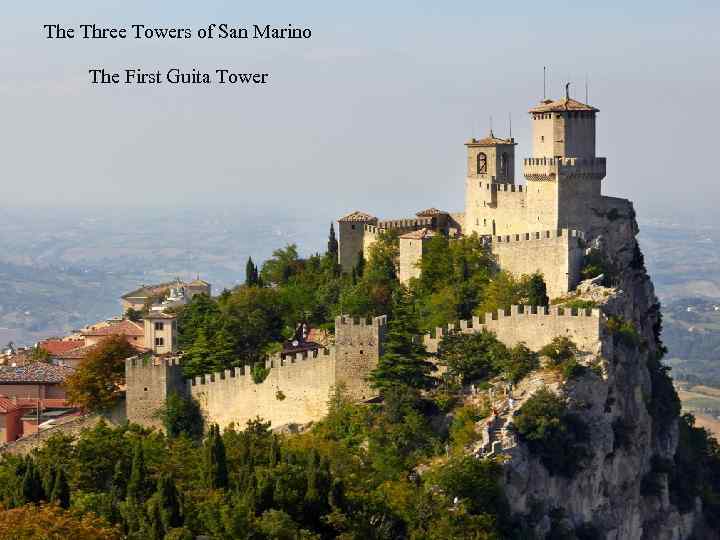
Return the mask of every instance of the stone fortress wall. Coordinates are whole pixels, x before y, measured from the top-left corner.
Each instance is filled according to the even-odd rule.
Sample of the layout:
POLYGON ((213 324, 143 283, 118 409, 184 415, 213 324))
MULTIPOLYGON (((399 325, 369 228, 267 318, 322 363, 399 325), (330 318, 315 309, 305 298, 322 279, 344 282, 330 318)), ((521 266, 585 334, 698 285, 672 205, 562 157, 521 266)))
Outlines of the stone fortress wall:
POLYGON ((129 421, 152 427, 160 427, 157 412, 170 392, 174 391, 197 400, 207 421, 225 427, 233 423, 242 428, 248 420, 258 417, 271 421, 274 427, 292 423, 305 423, 321 419, 327 412, 327 403, 333 387, 343 384, 350 398, 357 401, 368 400, 376 395, 365 379, 376 366, 381 353, 387 318, 382 315, 369 321, 347 317, 336 317, 336 344, 326 349, 292 355, 274 355, 265 362, 270 371, 265 380, 258 384, 253 381, 249 367, 241 367, 197 377, 192 380, 183 380, 181 362, 175 357, 133 358, 126 360, 127 398, 127 416, 129 421))
POLYGON ((552 341, 554 337, 562 336, 570 338, 580 350, 589 353, 600 353, 609 358, 612 354, 612 340, 607 338, 605 320, 599 309, 572 309, 557 307, 518 306, 513 304, 509 312, 501 310, 495 313, 488 313, 481 317, 474 317, 470 320, 463 320, 446 328, 438 327, 433 333, 424 335, 422 339, 429 352, 433 353, 437 352, 439 343, 445 335, 455 331, 467 334, 480 332, 486 330, 494 333, 500 342, 510 347, 522 342, 532 350, 538 350, 552 341))
MULTIPOLYGON (((157 413, 171 391, 196 398, 207 423, 216 423, 222 428, 234 424, 241 428, 250 420, 260 417, 274 427, 318 421, 327 414, 329 397, 334 388, 342 384, 353 401, 366 401, 376 396, 367 381, 368 375, 376 366, 380 356, 386 328, 385 316, 366 321, 345 317, 336 317, 336 344, 326 349, 286 356, 276 355, 265 362, 270 372, 263 382, 255 385, 248 366, 197 377, 193 380, 183 380, 181 362, 175 357, 133 358, 126 360, 127 394, 127 419, 152 428, 161 426, 157 413)), ((611 355, 612 339, 606 339, 604 316, 597 310, 575 310, 559 308, 512 306, 509 312, 501 311, 441 328, 421 337, 429 352, 435 353, 443 336, 451 332, 474 333, 486 330, 493 332, 501 342, 510 347, 522 342, 532 350, 538 350, 557 336, 569 336, 585 353, 611 355)))

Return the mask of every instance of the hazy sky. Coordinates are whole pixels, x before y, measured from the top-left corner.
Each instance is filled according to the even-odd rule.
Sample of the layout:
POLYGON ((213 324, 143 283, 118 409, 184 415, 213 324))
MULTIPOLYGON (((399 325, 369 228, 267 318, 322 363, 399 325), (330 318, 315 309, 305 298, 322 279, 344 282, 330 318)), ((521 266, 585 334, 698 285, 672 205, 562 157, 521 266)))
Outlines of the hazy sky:
POLYGON ((590 102, 601 110, 598 121, 598 154, 609 158, 604 193, 632 198, 640 211, 716 206, 720 192, 716 171, 720 89, 720 1, 492 2, 465 1, 443 2, 153 1, 47 1, 6 3, 0 16, 0 205, 195 205, 212 203, 304 207, 306 212, 333 217, 357 208, 394 218, 431 205, 454 211, 463 208, 464 140, 487 132, 489 115, 493 115, 496 135, 507 135, 507 115, 511 112, 518 160, 529 154, 527 110, 542 97, 542 67, 550 66, 550 94, 558 98, 567 79, 576 83, 572 94, 583 101, 586 73, 590 81, 590 102), (215 40, 143 41, 44 40, 43 23, 199 27, 214 22, 240 26, 265 24, 310 26, 314 36, 308 41, 215 40), (176 67, 213 72, 217 67, 272 73, 267 87, 211 86, 100 87, 89 84, 87 70, 98 65, 113 71, 135 66, 148 71, 176 67))

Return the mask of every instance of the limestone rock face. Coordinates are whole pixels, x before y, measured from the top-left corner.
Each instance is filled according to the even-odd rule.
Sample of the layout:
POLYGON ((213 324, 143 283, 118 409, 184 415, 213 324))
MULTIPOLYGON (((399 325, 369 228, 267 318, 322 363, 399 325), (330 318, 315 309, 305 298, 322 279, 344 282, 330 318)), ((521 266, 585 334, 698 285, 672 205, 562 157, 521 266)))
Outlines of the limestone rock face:
POLYGON ((655 425, 646 405, 653 391, 647 362, 657 354, 661 346, 656 337, 660 317, 659 306, 636 239, 638 228, 631 202, 621 212, 597 216, 590 235, 590 247, 601 252, 613 270, 610 288, 591 281, 583 282, 578 289, 580 298, 594 300, 607 316, 621 317, 635 326, 641 337, 641 346, 628 345, 610 335, 605 338, 613 341, 612 358, 602 358, 603 376, 591 373, 560 385, 559 391, 568 398, 569 407, 589 425, 591 461, 571 479, 551 475, 536 457, 521 443, 505 452, 510 457, 505 466, 504 486, 513 514, 524 516, 528 525, 540 539, 551 529, 551 516, 572 529, 589 524, 604 538, 613 540, 714 538, 702 529, 702 513, 699 499, 693 512, 682 514, 669 502, 666 481, 660 496, 642 496, 641 479, 650 469, 653 454, 672 459, 677 445, 677 421, 664 431, 655 425), (621 436, 619 426, 623 426, 625 435, 621 436))

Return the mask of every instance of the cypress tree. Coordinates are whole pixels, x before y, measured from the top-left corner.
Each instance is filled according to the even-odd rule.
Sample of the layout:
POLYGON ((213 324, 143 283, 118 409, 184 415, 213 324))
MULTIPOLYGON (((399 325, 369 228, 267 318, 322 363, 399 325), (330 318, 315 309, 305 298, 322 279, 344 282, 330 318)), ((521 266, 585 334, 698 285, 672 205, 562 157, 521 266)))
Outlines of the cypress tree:
POLYGON ((159 477, 157 484, 157 504, 164 534, 170 529, 182 526, 182 518, 180 504, 180 497, 172 477, 168 474, 164 474, 159 477))
POLYGON ((536 273, 531 275, 527 283, 527 301, 529 306, 544 306, 548 305, 549 301, 547 294, 546 284, 545 283, 542 274, 536 273))
POLYGON ((33 459, 28 456, 26 464, 25 470, 21 487, 21 494, 24 503, 35 503, 39 502, 45 498, 45 494, 43 490, 41 477, 37 467, 33 459))
POLYGON ((258 285, 258 270, 251 257, 249 257, 246 266, 246 273, 245 282, 247 286, 253 286, 258 285))
POLYGON ((362 277, 364 273, 365 263, 364 255, 362 251, 359 251, 357 261, 354 269, 356 275, 358 279, 362 277))
POLYGON ((55 480, 50 497, 51 502, 55 502, 61 507, 65 509, 69 508, 70 498, 70 490, 65 473, 60 466, 56 470, 55 480))
POLYGON ((144 502, 147 498, 149 494, 148 475, 144 459, 144 454, 141 442, 138 441, 135 445, 130 477, 127 487, 127 498, 140 502, 144 502))
POLYGON ((225 489, 228 485, 228 472, 225 446, 218 427, 215 423, 210 428, 205 444, 204 452, 205 456, 205 478, 207 487, 217 489, 225 489))
POLYGON ((328 242, 327 253, 337 257, 338 251, 338 242, 336 238, 333 222, 332 224, 331 222, 328 242))
POLYGON ((380 358, 377 366, 371 373, 369 378, 373 387, 383 392, 393 387, 400 386, 405 386, 417 389, 427 389, 432 387, 434 383, 431 373, 437 368, 427 360, 428 354, 424 345, 414 338, 420 334, 418 320, 410 299, 408 293, 401 289, 393 293, 393 319, 389 322, 383 354, 380 358))

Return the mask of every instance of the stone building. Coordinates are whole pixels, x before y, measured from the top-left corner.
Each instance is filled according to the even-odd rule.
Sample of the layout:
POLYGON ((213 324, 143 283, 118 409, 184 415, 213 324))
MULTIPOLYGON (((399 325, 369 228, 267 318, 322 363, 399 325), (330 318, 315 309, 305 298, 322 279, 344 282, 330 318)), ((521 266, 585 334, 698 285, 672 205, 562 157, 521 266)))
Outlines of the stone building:
POLYGON ((424 229, 451 236, 477 234, 485 239, 501 268, 518 275, 539 272, 543 274, 551 297, 559 297, 575 287, 580 277, 585 233, 591 229, 595 216, 604 215, 621 201, 601 194, 601 183, 606 171, 606 158, 596 156, 595 139, 596 108, 567 97, 559 100, 546 100, 529 110, 532 124, 532 155, 523 161, 522 172, 526 183, 517 185, 515 175, 515 140, 498 138, 491 131, 488 137, 469 140, 466 144, 465 210, 461 213, 450 213, 437 210, 420 212, 413 219, 381 220, 367 213, 357 211, 339 219, 339 261, 344 271, 352 271, 361 252, 367 258, 369 248, 383 231, 397 231, 401 237, 400 275, 404 283, 417 275, 418 245, 413 245, 414 256, 406 234, 424 229))

